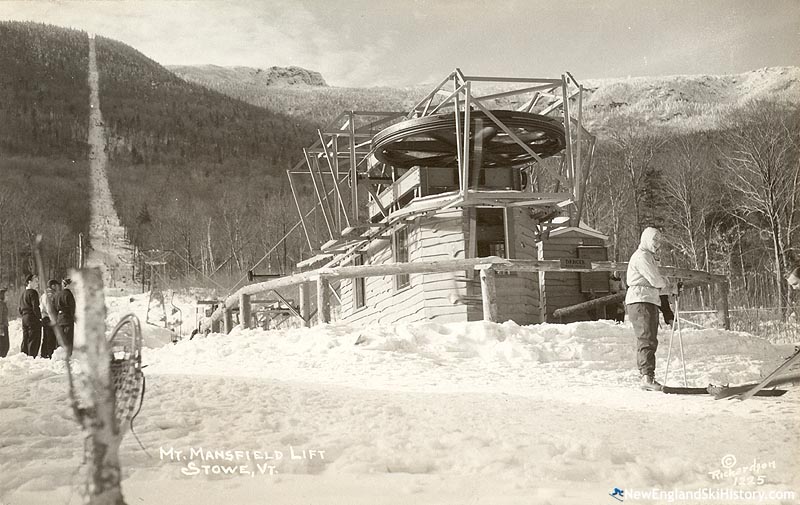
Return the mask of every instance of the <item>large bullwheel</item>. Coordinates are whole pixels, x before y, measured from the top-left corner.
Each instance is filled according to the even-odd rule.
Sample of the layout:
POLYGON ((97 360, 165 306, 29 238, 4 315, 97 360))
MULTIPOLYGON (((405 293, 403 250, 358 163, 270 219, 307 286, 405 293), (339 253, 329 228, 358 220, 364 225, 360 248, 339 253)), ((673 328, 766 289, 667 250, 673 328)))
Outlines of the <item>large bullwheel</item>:
MULTIPOLYGON (((372 140, 375 155, 380 161, 399 168, 408 168, 417 166, 457 168, 458 162, 455 114, 449 113, 403 121, 378 133, 372 140)), ((535 158, 482 111, 473 111, 470 115, 470 135, 471 157, 478 155, 484 168, 519 166, 532 162, 535 158), (480 153, 475 153, 476 146, 480 146, 480 153)), ((541 158, 550 157, 565 148, 565 137, 563 125, 555 119, 537 114, 512 111, 498 110, 491 113, 529 148, 541 158)))

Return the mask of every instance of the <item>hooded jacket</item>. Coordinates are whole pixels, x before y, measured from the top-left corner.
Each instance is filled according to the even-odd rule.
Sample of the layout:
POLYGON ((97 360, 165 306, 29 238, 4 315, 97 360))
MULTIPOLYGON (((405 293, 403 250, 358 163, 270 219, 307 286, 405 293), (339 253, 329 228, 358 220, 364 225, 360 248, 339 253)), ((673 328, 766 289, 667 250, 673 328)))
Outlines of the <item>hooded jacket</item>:
POLYGON ((642 233, 639 246, 629 260, 626 279, 628 286, 625 299, 625 304, 638 303, 650 303, 656 305, 660 305, 659 291, 668 285, 668 278, 661 274, 655 255, 656 251, 656 242, 661 240, 661 234, 656 228, 648 227, 642 233))
POLYGON ((46 288, 44 295, 41 297, 40 304, 41 302, 40 311, 43 318, 48 318, 52 321, 55 321, 57 313, 55 305, 55 299, 57 294, 51 287, 46 288))

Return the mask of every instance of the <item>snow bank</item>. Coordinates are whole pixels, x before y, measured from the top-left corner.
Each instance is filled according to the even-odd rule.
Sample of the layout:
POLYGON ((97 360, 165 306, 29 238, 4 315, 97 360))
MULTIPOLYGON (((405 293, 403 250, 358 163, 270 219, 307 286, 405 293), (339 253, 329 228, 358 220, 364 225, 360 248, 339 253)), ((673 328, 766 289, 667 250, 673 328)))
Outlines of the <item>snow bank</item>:
MULTIPOLYGON (((522 326, 509 322, 501 324, 482 322, 443 324, 426 322, 388 327, 384 326, 366 327, 341 323, 312 328, 265 331, 258 329, 243 330, 237 327, 230 335, 212 334, 144 353, 151 373, 261 377, 284 380, 321 381, 357 387, 424 390, 465 387, 483 391, 503 389, 518 381, 534 384, 591 384, 628 385, 636 376, 633 332, 630 326, 598 321, 561 325, 549 324, 522 326), (443 377, 439 370, 444 367, 452 372, 443 377)), ((710 383, 741 383, 756 379, 782 359, 782 353, 767 341, 747 334, 714 329, 690 330, 681 331, 689 385, 704 386, 710 383)), ((670 369, 681 372, 679 337, 677 332, 673 337, 670 369)), ((670 332, 663 331, 657 358, 662 372, 665 368, 670 332)), ((673 374, 671 383, 678 381, 678 374, 673 374)))
MULTIPOLYGON (((603 503, 612 489, 689 489, 730 485, 709 476, 729 454, 744 462, 775 462, 762 489, 800 489, 796 459, 788 448, 799 440, 795 420, 800 408, 795 390, 778 399, 754 399, 747 402, 717 402, 708 397, 665 395, 638 390, 634 359, 634 337, 630 326, 603 322, 526 326, 480 322, 456 324, 419 323, 389 327, 367 327, 344 324, 274 331, 236 329, 229 335, 213 334, 143 351, 148 392, 135 431, 154 458, 144 453, 130 435, 123 442, 124 493, 128 503, 263 503, 335 503, 400 505, 407 503, 546 504, 603 503), (276 475, 252 477, 184 474, 188 462, 158 456, 169 450, 283 451, 276 475), (293 451, 324 451, 324 458, 289 458, 293 451)), ((32 359, 17 353, 0 361, 0 377, 8 394, 0 400, 0 503, 80 503, 81 435, 66 402, 63 361, 32 359)), ((764 340, 747 334, 717 330, 682 331, 689 383, 703 386, 709 381, 740 383, 752 380, 779 361, 783 353, 764 340)), ((141 312, 144 302, 136 297, 112 301, 111 321, 128 311, 141 312)), ((670 333, 664 331, 657 360, 662 373, 670 333)), ((225 465, 233 462, 217 459, 195 463, 225 465)), ((681 371, 675 358, 671 369, 681 371)), ((681 383, 677 373, 670 382, 681 383)))

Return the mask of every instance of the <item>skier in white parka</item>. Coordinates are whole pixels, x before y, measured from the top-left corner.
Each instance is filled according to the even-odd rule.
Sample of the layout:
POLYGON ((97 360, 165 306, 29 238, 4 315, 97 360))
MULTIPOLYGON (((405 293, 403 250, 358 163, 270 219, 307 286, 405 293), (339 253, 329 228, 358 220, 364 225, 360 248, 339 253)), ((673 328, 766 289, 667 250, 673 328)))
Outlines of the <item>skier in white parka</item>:
POLYGON ((628 261, 627 280, 628 287, 625 299, 626 309, 637 339, 637 361, 642 389, 659 391, 663 388, 655 379, 655 356, 658 345, 657 335, 659 323, 660 291, 668 285, 668 278, 661 273, 657 258, 663 239, 660 231, 649 226, 642 233, 639 246, 628 261))

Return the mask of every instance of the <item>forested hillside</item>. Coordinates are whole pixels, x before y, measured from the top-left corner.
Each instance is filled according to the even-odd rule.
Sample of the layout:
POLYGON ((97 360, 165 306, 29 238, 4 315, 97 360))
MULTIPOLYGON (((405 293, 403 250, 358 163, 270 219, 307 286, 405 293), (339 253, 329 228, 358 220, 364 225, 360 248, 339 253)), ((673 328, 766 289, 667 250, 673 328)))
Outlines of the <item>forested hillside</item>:
MULTIPOLYGON (((308 122, 260 108, 182 80, 129 46, 98 36, 97 45, 100 79, 100 99, 109 138, 109 178, 119 214, 134 244, 143 249, 174 250, 176 255, 174 267, 183 272, 212 274, 224 263, 223 272, 236 276, 263 255, 264 248, 280 238, 284 222, 292 220, 290 207, 286 205, 287 182, 285 172, 296 161, 304 146, 313 141, 316 130, 308 122)), ((296 254, 287 261, 298 260, 296 254)))
POLYGON ((800 216, 800 143, 800 100, 760 101, 746 101, 718 115, 720 128, 689 132, 678 129, 665 129, 633 117, 620 117, 606 123, 607 136, 601 137, 589 179, 585 219, 587 223, 609 235, 614 259, 625 260, 637 244, 639 231, 648 224, 663 227, 669 240, 667 263, 722 273, 730 276, 734 303, 750 306, 772 307, 781 306, 787 301, 788 294, 784 276, 800 262, 798 223, 800 216))
MULTIPOLYGON (((119 213, 133 243, 140 249, 175 250, 182 258, 173 258, 175 270, 185 272, 207 271, 240 272, 262 256, 264 250, 283 235, 284 222, 292 222, 294 211, 287 203, 286 169, 294 163, 302 147, 313 141, 315 130, 308 122, 266 110, 186 82, 127 45, 97 37, 101 108, 107 128, 110 160, 109 177, 119 213)), ((88 33, 39 24, 10 22, 0 24, 0 112, 0 284, 15 286, 33 267, 31 244, 36 233, 45 234, 45 260, 50 275, 61 275, 76 262, 77 233, 88 231, 89 195, 87 144, 89 110, 88 65, 88 33)), ((277 262, 298 261, 293 243, 277 262)))
POLYGON ((88 54, 87 33, 34 23, 0 22, 0 160, 0 286, 18 287, 24 275, 35 270, 31 248, 35 234, 44 234, 46 276, 63 275, 68 268, 75 265, 78 233, 88 231, 88 173, 86 155, 86 139, 89 109, 87 75, 88 54))

